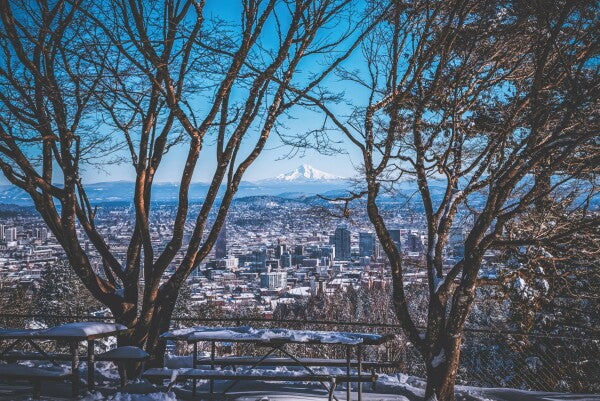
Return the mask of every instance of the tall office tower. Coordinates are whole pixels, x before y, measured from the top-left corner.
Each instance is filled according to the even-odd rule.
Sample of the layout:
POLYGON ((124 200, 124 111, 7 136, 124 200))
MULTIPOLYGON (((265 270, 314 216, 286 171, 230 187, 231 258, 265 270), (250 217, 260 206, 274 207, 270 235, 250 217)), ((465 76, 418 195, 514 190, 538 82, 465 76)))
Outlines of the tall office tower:
POLYGON ((408 237, 408 245, 407 247, 410 252, 422 252, 424 249, 424 247, 421 236, 417 233, 410 233, 408 237))
POLYGON ((280 266, 283 268, 287 268, 292 266, 292 255, 288 252, 284 252, 280 257, 280 266))
POLYGON ((346 261, 351 259, 351 247, 350 232, 346 225, 341 225, 336 228, 335 233, 335 250, 336 260, 346 260, 346 261))
POLYGON ((302 245, 296 245, 294 249, 294 254, 297 255, 304 255, 304 246, 302 245))
POLYGON ((12 242, 17 240, 17 228, 15 227, 4 228, 4 237, 7 242, 12 242))
POLYGON ((462 226, 460 227, 453 226, 450 231, 448 242, 449 245, 454 252, 454 256, 459 257, 464 257, 464 245, 465 237, 462 226))
POLYGON ((5 239, 4 234, 4 230, 5 226, 0 224, 0 240, 4 240, 5 239))
POLYGON ((258 250, 253 250, 252 253, 253 261, 255 262, 264 264, 266 262, 267 258, 267 253, 265 248, 258 250))
POLYGON ((398 251, 402 250, 401 249, 401 248, 400 229, 392 229, 388 231, 390 232, 389 233, 397 247, 398 251))
POLYGON ((379 241, 376 241, 374 245, 374 255, 373 255, 377 260, 381 257, 382 251, 382 247, 379 241))
POLYGON ((227 231, 226 222, 224 222, 215 244, 215 259, 221 259, 227 257, 227 231))
POLYGON ((359 255, 362 257, 370 257, 374 255, 375 241, 374 234, 367 232, 359 232, 359 255))
POLYGON ((275 256, 276 258, 280 258, 287 250, 287 246, 286 245, 282 239, 278 239, 277 242, 277 244, 275 248, 275 256))

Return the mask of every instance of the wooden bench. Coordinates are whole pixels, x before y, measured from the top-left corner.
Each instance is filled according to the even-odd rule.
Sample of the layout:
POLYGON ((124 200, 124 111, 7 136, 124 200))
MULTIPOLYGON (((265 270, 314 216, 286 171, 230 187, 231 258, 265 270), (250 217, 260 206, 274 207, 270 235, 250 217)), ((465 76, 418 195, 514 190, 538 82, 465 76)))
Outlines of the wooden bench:
POLYGON ((333 393, 338 383, 349 382, 375 382, 378 375, 364 375, 324 374, 320 373, 314 374, 291 372, 246 371, 239 372, 228 370, 177 369, 159 368, 154 368, 146 371, 142 374, 142 377, 153 380, 169 380, 168 390, 177 382, 192 380, 232 380, 236 381, 249 380, 276 381, 289 381, 329 383, 329 387, 327 387, 329 401, 333 400, 333 393))
MULTIPOLYGON (((301 366, 297 362, 290 358, 282 357, 271 357, 263 359, 259 357, 246 357, 235 356, 233 357, 217 357, 212 362, 210 357, 199 357, 196 364, 198 366, 209 366, 213 365, 223 367, 231 367, 235 369, 238 366, 255 366, 260 360, 260 366, 301 366)), ((348 366, 348 361, 344 359, 308 358, 297 358, 302 365, 312 367, 335 367, 344 368, 348 366)), ((376 369, 388 369, 397 368, 398 364, 395 362, 361 361, 361 369, 370 370, 371 376, 375 376, 376 369)), ((352 359, 350 362, 350 368, 357 368, 359 364, 358 360, 352 359)), ((371 385, 372 390, 375 391, 377 382, 373 381, 371 385)))
POLYGON ((41 383, 43 381, 60 381, 71 378, 71 371, 67 369, 58 370, 49 368, 48 369, 26 366, 18 364, 0 364, 0 378, 12 380, 25 380, 31 382, 33 385, 33 397, 37 399, 40 397, 41 383))
MULTIPOLYGON (((138 362, 143 363, 150 357, 142 348, 131 346, 122 346, 94 356, 94 361, 105 361, 114 362, 117 366, 119 371, 121 388, 125 386, 127 379, 126 371, 123 365, 128 362, 138 362)), ((38 352, 9 351, 0 357, 10 363, 14 363, 18 361, 31 360, 48 360, 53 363, 60 361, 71 361, 73 356, 69 354, 51 353, 47 353, 44 355, 38 352)), ((78 359, 85 359, 88 355, 79 355, 78 359)))

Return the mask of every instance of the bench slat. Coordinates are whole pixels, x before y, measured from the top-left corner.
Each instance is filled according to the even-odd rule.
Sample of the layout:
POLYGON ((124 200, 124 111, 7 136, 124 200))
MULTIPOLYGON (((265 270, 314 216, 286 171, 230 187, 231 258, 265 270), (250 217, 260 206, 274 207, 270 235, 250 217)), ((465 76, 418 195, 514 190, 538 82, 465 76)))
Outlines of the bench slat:
MULTIPOLYGON (((9 352, 4 354, 0 359, 9 361, 24 360, 48 360, 48 357, 45 356, 38 352, 9 352)), ((48 353, 48 356, 55 360, 68 361, 72 359, 72 355, 68 354, 48 353)), ((79 358, 84 358, 87 356, 82 354, 83 355, 79 355, 79 358)))
POLYGON ((71 373, 69 369, 62 369, 58 370, 50 368, 47 369, 43 368, 32 367, 16 364, 0 364, 0 378, 31 380, 35 379, 52 380, 62 380, 70 377, 71 373))
POLYGON ((292 372, 278 372, 271 374, 266 374, 259 372, 242 372, 211 370, 189 369, 185 369, 177 371, 172 369, 158 369, 154 368, 146 371, 141 375, 146 378, 157 379, 168 379, 172 381, 180 381, 196 379, 236 380, 251 380, 274 381, 328 381, 334 378, 339 382, 372 382, 377 379, 377 375, 363 375, 359 376, 355 374, 348 376, 341 374, 319 374, 312 375, 303 373, 299 374, 292 372))
MULTIPOLYGON (((345 367, 348 360, 342 359, 308 358, 298 358, 302 363, 307 366, 340 367, 345 367)), ((214 360, 214 364, 219 366, 244 365, 254 365, 261 359, 257 357, 221 357, 214 360)), ((276 357, 274 358, 267 358, 262 361, 260 365, 283 366, 298 365, 292 358, 284 358, 276 357)), ((381 368, 389 368, 396 367, 397 363, 389 362, 363 361, 362 365, 364 369, 381 368)), ((198 359, 198 365, 211 365, 211 359, 206 357, 202 357, 198 359)), ((358 366, 358 360, 351 360, 350 364, 353 368, 358 366)))

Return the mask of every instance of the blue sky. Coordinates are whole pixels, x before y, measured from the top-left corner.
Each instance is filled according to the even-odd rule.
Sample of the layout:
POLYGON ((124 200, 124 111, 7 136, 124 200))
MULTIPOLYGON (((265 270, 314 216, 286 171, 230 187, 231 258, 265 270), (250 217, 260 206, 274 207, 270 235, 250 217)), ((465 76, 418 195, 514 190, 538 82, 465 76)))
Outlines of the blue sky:
MULTIPOLYGON (((358 152, 349 146, 342 145, 348 152, 337 153, 333 155, 323 155, 313 150, 307 150, 290 158, 290 147, 284 145, 274 131, 270 137, 264 150, 255 162, 248 169, 243 180, 253 181, 272 177, 292 170, 301 164, 309 164, 320 170, 340 176, 346 177, 353 176, 360 159, 358 152)), ((92 166, 84 167, 82 173, 84 182, 95 182, 124 180, 129 181, 134 179, 135 175, 134 170, 129 162, 117 165, 108 165, 103 168, 92 166)), ((187 151, 187 144, 182 144, 173 148, 164 158, 156 176, 156 182, 179 182, 187 151)), ((291 110, 294 119, 289 120, 283 119, 287 135, 304 133, 311 129, 321 125, 323 117, 318 114, 295 108, 291 110)), ((208 0, 205 9, 205 15, 207 19, 213 16, 232 21, 239 21, 241 13, 239 0, 208 0)), ((215 148, 208 139, 204 146, 192 181, 209 181, 212 177, 215 167, 215 148)), ((315 72, 320 72, 323 66, 316 63, 309 65, 304 64, 300 66, 302 76, 315 72)), ((332 77, 325 82, 328 86, 342 90, 336 78, 332 77)), ((254 135, 250 134, 248 141, 240 153, 251 150, 254 135)), ((351 65, 359 62, 360 55, 348 59, 345 63, 351 65)), ((0 184, 7 184, 6 180, 0 173, 0 184)), ((61 181, 60 177, 56 177, 56 181, 61 181)), ((363 4, 361 1, 354 4, 363 4)), ((269 41, 268 36, 265 41, 269 41)), ((238 159, 242 158, 241 154, 238 159)))
MULTIPOLYGON (((252 181, 274 177, 279 174, 288 172, 305 163, 323 171, 344 177, 349 177, 355 174, 353 163, 357 163, 358 155, 353 156, 349 154, 339 154, 331 156, 322 155, 315 151, 308 151, 304 157, 283 158, 288 152, 289 148, 283 148, 280 140, 272 135, 267 143, 267 147, 253 164, 248 169, 244 177, 245 181, 252 181)), ((185 162, 186 148, 183 144, 166 155, 156 175, 156 182, 177 182, 180 178, 180 173, 185 162)), ((129 181, 135 178, 133 167, 129 164, 121 164, 108 167, 103 172, 95 167, 86 168, 84 172, 84 181, 89 182, 95 182, 125 180, 129 181)), ((201 156, 194 177, 195 182, 199 181, 206 182, 211 178, 215 167, 214 146, 203 149, 204 156, 201 156)), ((294 129, 303 130, 299 122, 297 127, 290 127, 294 129)))
MULTIPOLYGON (((243 179, 251 181, 274 177, 278 175, 292 170, 301 164, 309 164, 320 170, 344 177, 354 176, 355 170, 355 164, 361 160, 360 154, 350 146, 342 145, 348 153, 338 153, 334 155, 323 155, 313 150, 306 150, 303 155, 296 155, 289 157, 290 147, 284 145, 274 131, 270 136, 265 149, 258 158, 248 169, 243 179)), ((179 181, 187 150, 184 145, 173 150, 164 160, 160 170, 157 174, 156 181, 179 181)), ((241 13, 240 0, 207 0, 205 8, 205 15, 207 19, 213 16, 232 21, 239 21, 241 13)), ((295 107, 292 113, 295 119, 291 120, 281 119, 288 130, 287 134, 303 133, 321 124, 323 116, 295 107)), ((211 179, 215 166, 215 147, 205 145, 194 176, 194 181, 207 181, 211 179)), ((126 169, 120 168, 112 170, 110 176, 104 177, 96 175, 88 179, 96 181, 133 178, 132 168, 129 177, 125 173, 126 169)), ((322 66, 301 65, 302 75, 321 71, 322 66)), ((333 77, 326 81, 328 86, 335 87, 339 86, 337 79, 333 77)), ((356 51, 358 57, 351 57, 345 64, 358 62, 360 50, 356 51)), ((247 142, 246 151, 253 145, 247 142)), ((268 41, 268 35, 262 39, 268 41)), ((359 0, 356 4, 363 3, 359 0)))

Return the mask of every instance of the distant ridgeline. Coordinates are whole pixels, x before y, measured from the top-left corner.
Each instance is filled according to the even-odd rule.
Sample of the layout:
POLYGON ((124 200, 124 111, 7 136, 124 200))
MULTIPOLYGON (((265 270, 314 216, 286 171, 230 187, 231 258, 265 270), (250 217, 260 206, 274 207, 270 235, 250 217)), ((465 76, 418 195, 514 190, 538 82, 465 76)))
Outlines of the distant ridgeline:
MULTIPOLYGON (((324 173, 317 174, 311 171, 309 177, 293 172, 270 179, 251 182, 247 181, 241 182, 236 196, 236 200, 270 197, 281 199, 289 199, 306 203, 324 205, 329 202, 321 198, 332 199, 346 195, 350 189, 355 189, 349 180, 324 173)), ((134 183, 129 181, 111 181, 86 184, 85 188, 90 201, 95 204, 130 205, 133 199, 134 183)), ((395 185, 394 192, 383 194, 380 198, 384 208, 406 204, 414 208, 420 208, 420 196, 415 196, 418 189, 416 182, 412 181, 403 181, 395 185)), ((33 206, 30 197, 21 189, 11 185, 0 185, 0 212, 6 212, 8 205, 19 206, 33 206)), ((152 201, 159 203, 177 203, 179 194, 179 184, 158 182, 153 184, 152 191, 152 201)), ((209 183, 198 182, 190 184, 189 193, 190 204, 202 202, 208 191, 209 183)), ((434 203, 439 203, 446 190, 446 183, 441 180, 431 182, 429 187, 434 203)), ((469 197, 470 206, 476 206, 485 200, 485 195, 476 193, 469 197)), ((594 209, 598 209, 600 205, 600 196, 595 196, 591 201, 594 209)))

